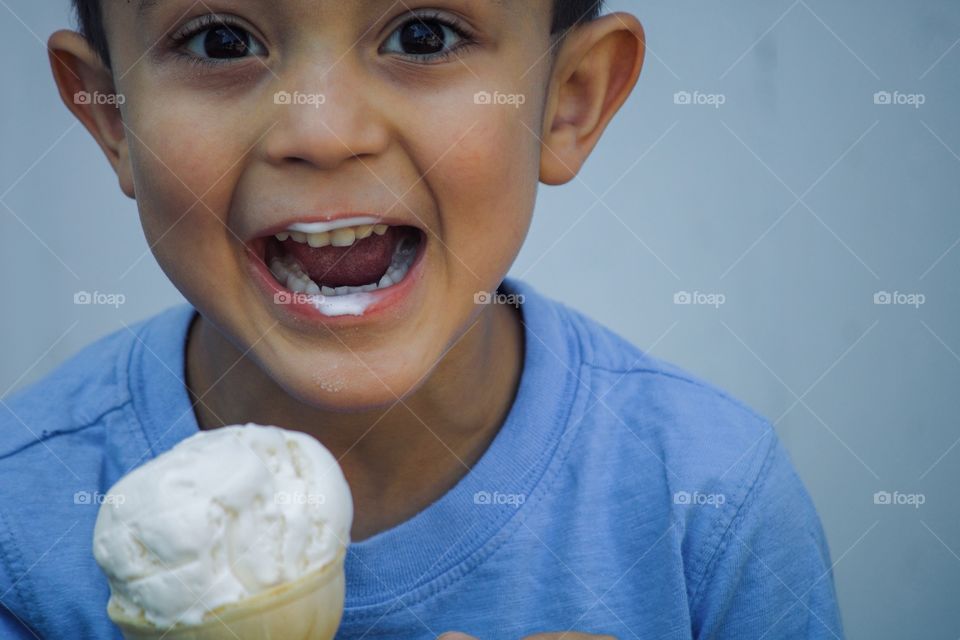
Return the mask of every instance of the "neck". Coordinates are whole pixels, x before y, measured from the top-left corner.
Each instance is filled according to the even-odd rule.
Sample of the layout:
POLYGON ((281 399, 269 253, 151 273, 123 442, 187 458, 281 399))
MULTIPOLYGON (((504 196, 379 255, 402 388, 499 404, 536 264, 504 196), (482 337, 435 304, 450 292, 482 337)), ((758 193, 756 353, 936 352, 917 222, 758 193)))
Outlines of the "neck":
POLYGON ((336 456, 353 491, 355 517, 350 539, 359 541, 412 517, 451 489, 476 463, 492 441, 512 406, 523 365, 523 330, 518 309, 508 305, 487 305, 476 322, 447 352, 418 390, 383 409, 350 413, 326 411, 300 402, 281 389, 252 359, 243 356, 216 327, 199 315, 190 328, 187 347, 187 384, 201 430, 251 422, 302 431, 317 438, 336 456))

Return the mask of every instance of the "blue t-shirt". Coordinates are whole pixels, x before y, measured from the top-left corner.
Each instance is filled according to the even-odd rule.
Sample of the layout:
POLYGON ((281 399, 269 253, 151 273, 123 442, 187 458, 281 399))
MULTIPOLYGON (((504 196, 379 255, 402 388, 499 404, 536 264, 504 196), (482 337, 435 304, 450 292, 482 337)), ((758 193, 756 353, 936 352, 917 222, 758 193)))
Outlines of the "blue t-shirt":
MULTIPOLYGON (((713 386, 647 354, 583 315, 543 296, 523 282, 508 277, 500 291, 524 295, 525 356, 518 392, 504 424, 474 468, 443 496, 408 521, 350 546, 346 561, 347 596, 338 639, 432 639, 448 630, 464 631, 484 640, 517 640, 531 633, 574 630, 630 638, 841 638, 842 633, 827 545, 815 509, 769 422, 713 386)), ((184 381, 186 335, 196 311, 186 303, 92 344, 44 379, 0 404, 0 638, 122 638, 106 617, 109 588, 93 559, 91 541, 100 496, 125 473, 199 430, 184 381)))

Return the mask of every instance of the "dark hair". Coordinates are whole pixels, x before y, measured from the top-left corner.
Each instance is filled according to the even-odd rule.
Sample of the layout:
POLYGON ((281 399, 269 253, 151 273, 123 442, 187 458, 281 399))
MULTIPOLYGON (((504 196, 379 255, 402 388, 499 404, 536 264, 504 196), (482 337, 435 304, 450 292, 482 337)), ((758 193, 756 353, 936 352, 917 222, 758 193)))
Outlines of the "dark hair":
MULTIPOLYGON (((72 0, 80 31, 91 44, 105 64, 109 67, 111 63, 108 45, 101 10, 101 0, 72 0)), ((602 8, 603 0, 554 0, 553 15, 551 29, 551 35, 562 36, 566 31, 575 26, 598 17, 602 8)))

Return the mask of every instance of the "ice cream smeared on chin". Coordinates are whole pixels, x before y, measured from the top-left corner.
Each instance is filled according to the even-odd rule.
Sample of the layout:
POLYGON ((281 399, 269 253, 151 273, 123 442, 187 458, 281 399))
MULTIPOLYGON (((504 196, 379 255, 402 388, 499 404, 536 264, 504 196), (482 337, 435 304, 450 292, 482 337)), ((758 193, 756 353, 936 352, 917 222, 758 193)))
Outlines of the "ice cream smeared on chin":
POLYGON ((334 562, 348 544, 353 514, 351 491, 334 456, 315 439, 303 433, 250 424, 199 432, 120 479, 110 490, 99 511, 94 532, 93 552, 111 587, 111 607, 159 627, 201 624, 212 610, 237 603, 304 576, 334 562))

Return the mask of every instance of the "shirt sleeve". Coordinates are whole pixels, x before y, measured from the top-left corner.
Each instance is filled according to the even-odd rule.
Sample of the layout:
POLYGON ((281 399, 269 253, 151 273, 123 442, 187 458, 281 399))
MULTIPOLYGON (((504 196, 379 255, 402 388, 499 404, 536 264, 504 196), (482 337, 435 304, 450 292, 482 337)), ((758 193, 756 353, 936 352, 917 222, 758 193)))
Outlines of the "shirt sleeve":
POLYGON ((18 620, 16 616, 0 601, 0 638, 7 640, 38 640, 39 636, 18 620))
POLYGON ((722 538, 707 567, 705 575, 691 602, 693 636, 700 640, 720 640, 746 638, 843 639, 843 633, 833 580, 829 550, 814 506, 780 442, 775 440, 758 478, 722 538))

